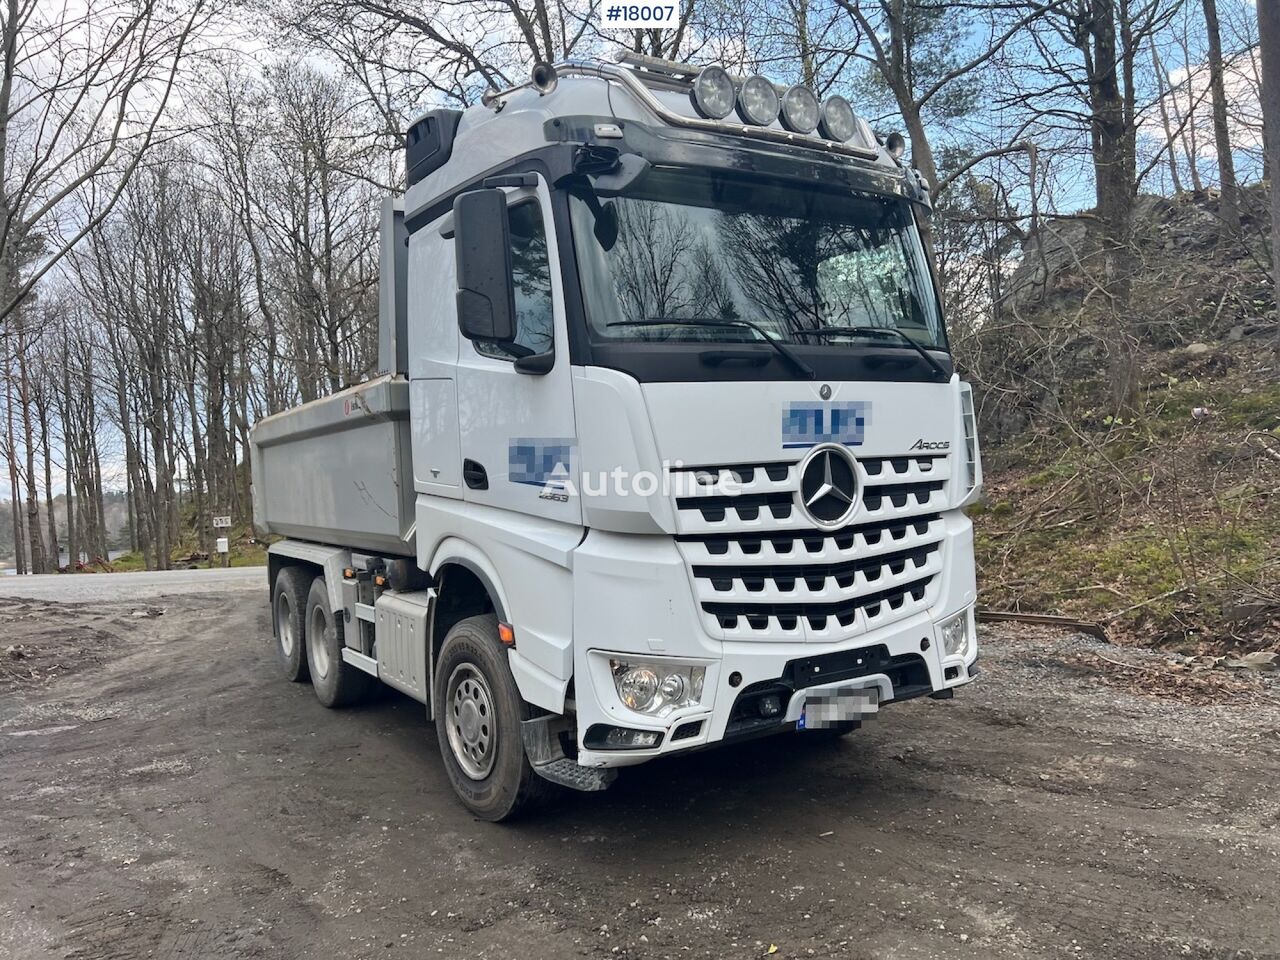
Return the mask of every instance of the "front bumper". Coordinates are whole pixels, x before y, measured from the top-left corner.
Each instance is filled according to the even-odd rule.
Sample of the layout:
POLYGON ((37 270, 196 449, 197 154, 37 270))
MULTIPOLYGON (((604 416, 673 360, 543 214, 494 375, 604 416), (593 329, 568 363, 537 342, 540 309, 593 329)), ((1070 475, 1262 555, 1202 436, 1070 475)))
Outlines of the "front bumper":
POLYGON ((574 555, 575 637, 598 638, 593 642, 575 644, 575 698, 579 743, 578 764, 591 767, 614 767, 638 764, 661 755, 796 728, 786 709, 799 692, 837 681, 853 685, 877 685, 882 705, 946 691, 971 682, 978 653, 975 639, 961 657, 944 657, 937 624, 968 608, 973 639, 972 607, 975 599, 972 526, 959 512, 948 515, 942 570, 928 609, 873 630, 822 642, 783 640, 726 641, 707 635, 690 590, 685 564, 670 538, 590 534, 574 555), (706 666, 703 702, 655 719, 628 709, 620 702, 609 671, 608 659, 619 656, 660 662, 666 658, 706 666), (660 739, 651 749, 592 750, 588 732, 606 726, 658 732, 660 739), (783 709, 764 717, 758 707, 764 697, 777 697, 783 709))

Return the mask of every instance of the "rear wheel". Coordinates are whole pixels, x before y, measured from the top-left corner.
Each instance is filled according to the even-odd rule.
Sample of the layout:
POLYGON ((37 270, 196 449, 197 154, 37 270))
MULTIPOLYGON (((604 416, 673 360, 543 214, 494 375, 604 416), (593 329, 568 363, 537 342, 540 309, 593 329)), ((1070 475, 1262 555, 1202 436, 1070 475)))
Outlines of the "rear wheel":
POLYGON ((324 706, 333 708, 351 705, 365 699, 373 688, 374 677, 343 661, 344 633, 343 625, 330 606, 328 592, 323 577, 316 577, 311 584, 308 595, 306 621, 308 641, 306 645, 309 672, 317 697, 324 706))
POLYGON ((276 643, 276 651, 286 677, 291 681, 297 682, 306 681, 309 677, 306 647, 306 607, 308 592, 312 577, 303 567, 286 566, 277 573, 273 594, 273 626, 276 643))
POLYGON ((533 717, 533 710, 521 698, 506 661, 506 653, 499 639, 495 615, 470 617, 456 624, 446 637, 435 670, 433 697, 437 738, 451 784, 462 802, 480 819, 498 821, 509 819, 556 792, 554 786, 533 772, 525 754, 520 723, 533 717))

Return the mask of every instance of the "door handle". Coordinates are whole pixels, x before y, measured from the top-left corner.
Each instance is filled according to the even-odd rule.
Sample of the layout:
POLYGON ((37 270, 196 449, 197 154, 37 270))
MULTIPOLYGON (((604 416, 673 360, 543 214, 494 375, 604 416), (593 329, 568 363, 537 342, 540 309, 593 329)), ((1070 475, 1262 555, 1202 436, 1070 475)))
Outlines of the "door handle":
POLYGON ((484 490, 488 489, 487 473, 482 464, 470 459, 463 459, 463 478, 468 488, 478 490, 484 490))

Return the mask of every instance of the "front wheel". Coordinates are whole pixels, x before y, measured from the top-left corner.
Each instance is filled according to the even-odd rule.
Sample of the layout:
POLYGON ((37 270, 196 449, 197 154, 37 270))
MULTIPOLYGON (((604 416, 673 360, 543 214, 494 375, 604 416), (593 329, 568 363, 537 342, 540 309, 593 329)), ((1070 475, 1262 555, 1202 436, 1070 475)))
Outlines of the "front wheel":
POLYGON ((511 818, 555 791, 551 784, 533 772, 525 754, 520 725, 533 711, 521 699, 499 638, 496 616, 486 615, 463 619, 448 632, 436 665, 433 698, 437 738, 448 776, 457 796, 480 819, 497 822, 511 818))

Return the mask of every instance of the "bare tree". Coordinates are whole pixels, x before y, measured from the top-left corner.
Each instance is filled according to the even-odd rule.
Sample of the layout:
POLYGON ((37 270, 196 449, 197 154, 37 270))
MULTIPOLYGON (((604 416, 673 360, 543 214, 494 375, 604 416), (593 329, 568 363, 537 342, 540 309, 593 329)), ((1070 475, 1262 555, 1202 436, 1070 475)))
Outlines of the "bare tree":
POLYGON ((1050 11, 1062 5, 1063 0, 1016 2, 994 4, 966 3, 943 5, 912 0, 835 0, 859 26, 867 52, 857 55, 872 65, 892 97, 910 138, 913 164, 934 187, 939 184, 939 170, 926 119, 931 112, 936 120, 963 115, 974 109, 977 95, 976 77, 979 71, 1001 53, 1007 43, 1050 11), (957 52, 966 48, 964 38, 975 31, 982 35, 969 55, 957 52))
POLYGON ((1268 164, 1271 176, 1271 246, 1273 262, 1273 281, 1276 290, 1280 291, 1280 232, 1280 191, 1275 186, 1276 171, 1280 170, 1280 5, 1262 0, 1257 5, 1257 10, 1262 70, 1262 100, 1268 164))
POLYGON ((210 21, 208 0, 157 1, 91 0, 81 3, 40 0, 5 0, 0 20, 0 267, 0 321, 5 320, 47 272, 110 213, 158 129, 194 35, 210 21), (71 204, 82 201, 73 214, 71 204))
POLYGON ((1228 111, 1224 79, 1224 68, 1221 37, 1216 0, 1202 0, 1208 44, 1209 85, 1212 96, 1213 125, 1218 164, 1221 193, 1221 215, 1228 228, 1234 233, 1240 230, 1240 208, 1228 122, 1228 111))

